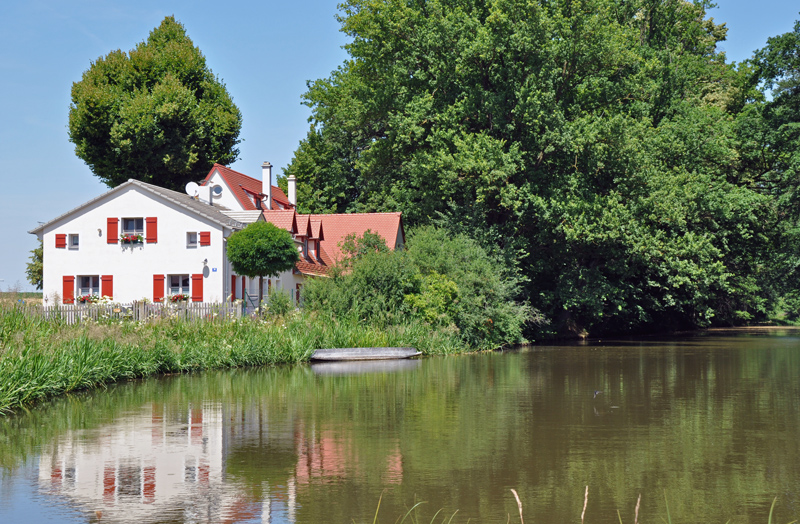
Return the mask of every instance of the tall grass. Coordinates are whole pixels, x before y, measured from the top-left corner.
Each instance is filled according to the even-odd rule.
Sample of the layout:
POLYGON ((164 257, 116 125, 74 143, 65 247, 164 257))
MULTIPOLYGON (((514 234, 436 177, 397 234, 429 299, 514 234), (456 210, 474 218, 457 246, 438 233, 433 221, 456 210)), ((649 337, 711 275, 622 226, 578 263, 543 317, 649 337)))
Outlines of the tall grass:
POLYGON ((24 306, 0 303, 0 413, 7 413, 63 393, 100 386, 119 380, 143 377, 160 373, 181 373, 212 369, 292 363, 308 360, 315 349, 326 347, 366 347, 411 346, 426 354, 442 354, 468 350, 459 339, 444 330, 432 331, 430 327, 412 320, 381 329, 354 318, 336 319, 331 316, 302 312, 264 318, 246 318, 219 323, 196 323, 173 319, 143 323, 120 321, 70 325, 57 319, 49 320, 25 313, 24 306))

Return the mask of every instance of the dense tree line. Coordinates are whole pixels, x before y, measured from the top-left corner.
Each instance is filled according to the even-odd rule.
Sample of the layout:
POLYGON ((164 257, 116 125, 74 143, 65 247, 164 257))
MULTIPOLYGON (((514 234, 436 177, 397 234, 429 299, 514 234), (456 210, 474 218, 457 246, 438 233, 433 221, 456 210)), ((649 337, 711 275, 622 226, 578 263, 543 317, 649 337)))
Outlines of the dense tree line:
POLYGON ((779 304, 796 316, 797 221, 800 215, 797 187, 800 147, 799 29, 773 39, 746 64, 730 65, 716 47, 727 31, 707 17, 708 1, 660 0, 348 0, 341 7, 341 29, 351 37, 348 60, 329 76, 310 83, 304 100, 312 110, 312 126, 287 171, 299 179, 299 201, 311 212, 402 211, 409 227, 434 223, 473 239, 498 256, 524 285, 517 296, 551 318, 550 329, 566 332, 632 332, 735 323, 767 318, 779 304), (770 100, 762 90, 775 89, 770 100))

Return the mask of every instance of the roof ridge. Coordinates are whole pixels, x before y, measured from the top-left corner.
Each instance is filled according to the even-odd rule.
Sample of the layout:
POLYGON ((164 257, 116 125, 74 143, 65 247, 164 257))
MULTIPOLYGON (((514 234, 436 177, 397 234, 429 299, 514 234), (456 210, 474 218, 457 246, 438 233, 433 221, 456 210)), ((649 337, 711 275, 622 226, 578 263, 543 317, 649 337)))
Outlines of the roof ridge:
POLYGON ((345 213, 315 213, 303 214, 309 216, 316 216, 320 217, 333 216, 343 216, 366 215, 402 215, 402 212, 367 212, 345 213))

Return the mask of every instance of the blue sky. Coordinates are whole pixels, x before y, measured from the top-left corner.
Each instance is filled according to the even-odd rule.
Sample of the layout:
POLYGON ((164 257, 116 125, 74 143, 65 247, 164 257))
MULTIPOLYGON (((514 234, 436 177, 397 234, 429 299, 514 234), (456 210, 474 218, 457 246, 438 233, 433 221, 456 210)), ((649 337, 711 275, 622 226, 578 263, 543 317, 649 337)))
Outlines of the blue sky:
MULTIPOLYGON (((10 0, 0 3, 0 18, 5 22, 0 37, 0 158, 3 163, 0 188, 0 218, 5 225, 0 236, 0 289, 33 290, 25 278, 25 265, 37 239, 27 231, 108 190, 75 155, 66 133, 72 83, 79 80, 92 61, 114 49, 130 50, 168 15, 175 15, 207 58, 208 66, 223 80, 243 115, 239 160, 231 167, 252 176, 259 176, 261 162, 269 160, 278 174, 289 163, 298 144, 308 131, 309 110, 300 103, 307 81, 325 77, 347 58, 342 47, 347 41, 335 19, 337 0, 303 0, 291 2, 273 0, 212 2, 202 1, 139 0, 135 2, 114 0, 10 0)), ((729 27, 728 41, 721 44, 731 62, 745 60, 757 48, 763 47, 768 37, 791 31, 800 10, 796 0, 762 0, 756 4, 742 0, 723 1, 709 14, 729 27)))

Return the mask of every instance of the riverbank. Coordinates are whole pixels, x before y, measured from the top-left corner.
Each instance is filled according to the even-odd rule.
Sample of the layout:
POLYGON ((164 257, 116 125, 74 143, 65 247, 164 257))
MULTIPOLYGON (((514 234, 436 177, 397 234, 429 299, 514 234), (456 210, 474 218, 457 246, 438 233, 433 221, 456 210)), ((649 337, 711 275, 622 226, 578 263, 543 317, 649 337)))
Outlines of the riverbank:
POLYGON ((303 362, 309 359, 314 350, 323 347, 406 346, 415 347, 424 354, 447 354, 471 350, 453 332, 434 330, 421 322, 413 321, 382 329, 352 319, 342 320, 302 311, 279 317, 249 318, 220 322, 193 322, 180 319, 168 319, 149 322, 103 321, 72 325, 56 320, 48 320, 26 313, 25 307, 15 304, 0 304, 0 414, 6 414, 65 393, 102 386, 121 380, 141 378, 158 374, 185 373, 206 370, 303 362))

